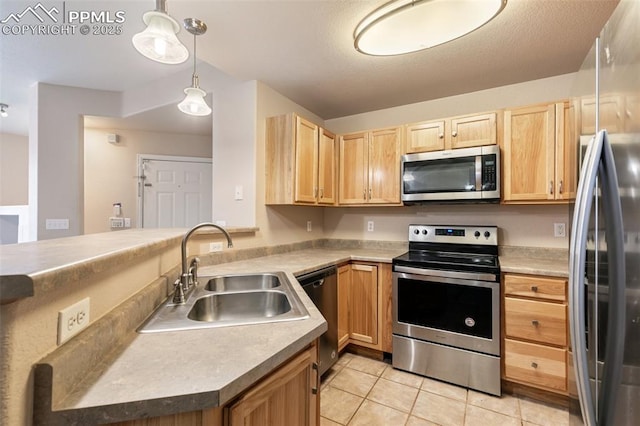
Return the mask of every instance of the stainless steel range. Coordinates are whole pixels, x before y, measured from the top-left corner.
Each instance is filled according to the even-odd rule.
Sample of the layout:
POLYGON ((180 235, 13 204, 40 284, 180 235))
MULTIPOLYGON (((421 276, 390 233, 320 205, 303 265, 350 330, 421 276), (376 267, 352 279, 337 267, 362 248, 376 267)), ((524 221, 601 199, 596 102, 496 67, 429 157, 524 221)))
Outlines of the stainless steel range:
POLYGON ((500 271, 498 258, 497 227, 409 225, 409 252, 393 259, 393 367, 449 382, 495 395, 500 395, 500 271))

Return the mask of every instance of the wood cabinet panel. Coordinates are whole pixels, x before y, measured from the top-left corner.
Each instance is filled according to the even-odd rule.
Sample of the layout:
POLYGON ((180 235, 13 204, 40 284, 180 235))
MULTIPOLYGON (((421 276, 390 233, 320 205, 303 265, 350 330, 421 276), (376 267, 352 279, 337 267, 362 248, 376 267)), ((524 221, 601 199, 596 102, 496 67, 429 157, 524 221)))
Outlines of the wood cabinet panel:
POLYGON ((525 339, 560 346, 566 346, 566 338, 567 334, 566 323, 566 306, 563 304, 557 304, 545 302, 511 298, 507 297, 505 300, 505 332, 507 337, 525 339))
POLYGON ((351 264, 351 282, 349 292, 349 323, 350 339, 374 345, 378 344, 378 290, 377 267, 375 266, 358 264, 351 264))
POLYGON ((379 204, 391 204, 400 203, 400 158, 402 149, 400 128, 395 128, 375 131, 371 132, 368 157, 369 161, 368 179, 369 185, 369 193, 368 202, 379 204))
POLYGON ((295 202, 312 203, 316 202, 317 189, 318 185, 317 179, 318 173, 318 126, 313 123, 296 115, 295 171, 295 202))
POLYGON ((334 134, 324 129, 320 129, 318 148, 318 199, 318 203, 323 204, 333 204, 337 201, 336 198, 337 153, 336 146, 336 138, 334 134))
POLYGON ((290 361, 283 367, 255 386, 232 405, 228 409, 229 426, 252 425, 314 426, 318 424, 319 414, 317 410, 317 397, 319 382, 317 371, 312 365, 317 362, 317 350, 315 346, 303 352, 290 361))
POLYGON ((400 205, 400 159, 402 151, 402 143, 400 127, 343 135, 339 139, 339 204, 344 205, 368 205, 373 204, 400 205))
POLYGON ((407 141, 406 152, 411 153, 426 152, 455 149, 497 144, 497 112, 476 114, 410 124, 405 127, 405 136, 407 141))
POLYGON ((368 152, 368 133, 359 133, 341 136, 339 140, 339 168, 340 172, 339 181, 339 204, 361 204, 366 203, 368 192, 368 162, 367 158, 368 152))
POLYGON ((504 201, 533 200, 553 200, 555 148, 555 105, 542 105, 505 111, 504 128, 504 166, 503 197, 504 201))
POLYGON ((338 350, 342 351, 349 342, 349 292, 351 280, 351 265, 343 265, 338 268, 337 273, 338 297, 338 350))
POLYGON ((504 287, 505 295, 522 296, 561 302, 566 301, 567 283, 567 279, 541 277, 525 275, 507 274, 504 278, 504 287))
POLYGON ((336 178, 336 159, 335 135, 310 121, 292 113, 266 119, 265 148, 265 204, 270 205, 284 204, 289 205, 300 205, 335 204, 336 178))
POLYGON ((445 120, 437 120, 439 121, 425 122, 406 126, 406 152, 410 153, 427 152, 443 150, 445 149, 445 120))
MULTIPOLYGON (((600 129, 606 129, 610 133, 619 133, 624 131, 624 106, 625 100, 623 96, 617 95, 604 95, 600 97, 599 120, 600 129)), ((593 135, 596 131, 595 121, 596 109, 595 97, 590 97, 581 99, 581 124, 580 133, 583 135, 593 135)))
POLYGON ((451 118, 451 149, 464 148, 496 144, 496 135, 497 131, 496 124, 496 113, 488 113, 469 116, 451 118))
POLYGON ((535 344, 505 339, 504 373, 506 378, 520 382, 563 392, 567 390, 566 363, 566 350, 535 344))
POLYGON ((127 421, 115 423, 111 423, 110 426, 223 426, 223 408, 214 408, 205 410, 192 412, 180 413, 172 415, 127 421))
POLYGON ((577 122, 575 106, 567 102, 556 104, 556 139, 555 162, 555 200, 570 200, 575 199, 577 190, 578 172, 578 158, 579 154, 578 149, 577 122))

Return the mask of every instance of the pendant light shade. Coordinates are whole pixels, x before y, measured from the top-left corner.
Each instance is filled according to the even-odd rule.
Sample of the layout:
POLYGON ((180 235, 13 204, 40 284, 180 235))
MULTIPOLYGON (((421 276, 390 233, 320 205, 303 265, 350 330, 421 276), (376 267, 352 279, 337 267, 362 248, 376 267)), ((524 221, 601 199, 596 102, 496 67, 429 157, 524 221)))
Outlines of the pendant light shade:
POLYGON ((196 116, 205 116, 211 114, 212 110, 207 104, 205 100, 206 92, 199 88, 199 79, 196 72, 196 36, 206 33, 207 27, 205 23, 195 18, 188 18, 184 20, 184 26, 187 31, 194 35, 193 67, 192 86, 184 89, 186 96, 183 101, 178 104, 178 107, 183 113, 196 116))
POLYGON ((186 61, 189 55, 187 48, 179 41, 176 35, 180 28, 179 24, 170 16, 166 13, 164 1, 159 0, 157 3, 157 10, 146 12, 143 16, 143 20, 147 27, 144 31, 138 33, 133 36, 132 41, 135 48, 143 55, 148 58, 161 63, 170 64, 178 64, 186 61))
POLYGON ((190 87, 183 89, 186 96, 184 100, 178 104, 178 107, 183 113, 196 116, 205 116, 211 114, 212 110, 207 104, 205 100, 206 92, 198 87, 190 87))
POLYGON ((507 0, 394 0, 384 5, 364 18, 356 28, 354 35, 354 47, 362 53, 377 56, 389 56, 415 52, 445 43, 463 36, 481 27, 500 13, 506 5, 507 0))

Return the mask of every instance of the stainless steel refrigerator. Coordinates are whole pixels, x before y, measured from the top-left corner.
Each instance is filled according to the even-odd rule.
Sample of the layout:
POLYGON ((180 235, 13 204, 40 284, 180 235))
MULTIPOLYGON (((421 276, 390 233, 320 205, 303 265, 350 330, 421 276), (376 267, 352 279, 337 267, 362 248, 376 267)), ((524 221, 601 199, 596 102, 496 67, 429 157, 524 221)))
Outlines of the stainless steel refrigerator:
POLYGON ((572 209, 570 252, 570 325, 573 365, 576 385, 573 394, 576 409, 572 410, 571 423, 604 426, 640 425, 640 0, 622 0, 599 35, 576 77, 572 98, 580 140, 578 156, 581 164, 578 193, 572 209))

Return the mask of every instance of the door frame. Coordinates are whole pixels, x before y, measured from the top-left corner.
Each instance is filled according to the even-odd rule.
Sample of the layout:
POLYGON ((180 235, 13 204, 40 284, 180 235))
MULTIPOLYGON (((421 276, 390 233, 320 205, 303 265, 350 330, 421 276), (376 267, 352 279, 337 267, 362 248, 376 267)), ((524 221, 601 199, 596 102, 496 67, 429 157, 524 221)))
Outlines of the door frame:
MULTIPOLYGON (((146 154, 136 154, 136 166, 137 192, 136 227, 142 229, 143 227, 143 220, 144 190, 143 186, 144 182, 144 177, 143 162, 146 160, 177 162, 210 163, 212 168, 212 177, 213 175, 213 165, 212 158, 200 157, 175 156, 171 155, 146 154)), ((212 218, 213 216, 213 205, 212 207, 212 218)), ((212 188, 213 190, 213 182, 211 182, 212 188)))

